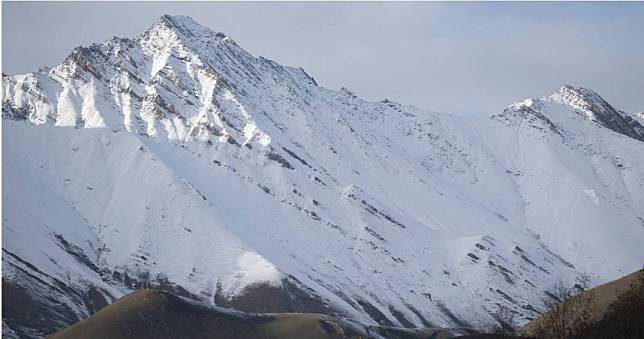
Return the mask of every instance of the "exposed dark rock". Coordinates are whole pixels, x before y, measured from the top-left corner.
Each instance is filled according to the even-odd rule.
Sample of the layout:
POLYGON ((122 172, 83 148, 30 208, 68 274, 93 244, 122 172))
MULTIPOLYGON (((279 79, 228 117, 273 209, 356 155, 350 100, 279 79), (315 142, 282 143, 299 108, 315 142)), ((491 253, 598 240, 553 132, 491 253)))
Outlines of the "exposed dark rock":
POLYGON ((285 147, 282 147, 283 150, 289 154, 289 155, 297 160, 304 165, 310 168, 312 168, 305 160, 300 157, 295 153, 285 147))
POLYGON ((296 169, 291 165, 291 164, 278 153, 271 149, 267 154, 267 158, 274 161, 278 163, 283 167, 292 170, 296 169))
POLYGON ((25 106, 16 107, 11 105, 11 101, 7 100, 2 103, 2 117, 13 120, 26 120, 29 116, 31 111, 29 107, 25 105, 25 106))
POLYGON ((479 260, 480 258, 474 254, 472 253, 467 253, 467 256, 475 260, 479 260))
POLYGON ((526 106, 521 106, 519 107, 513 106, 506 109, 500 114, 493 116, 492 119, 496 119, 512 123, 517 122, 516 118, 523 119, 529 123, 531 127, 541 130, 548 130, 562 137, 563 135, 557 126, 550 120, 542 114, 526 106))
POLYGON ((488 265, 493 268, 498 272, 503 275, 504 279, 510 284, 514 284, 514 280, 510 277, 510 275, 514 275, 512 272, 500 264, 494 262, 490 260, 488 260, 488 265))
MULTIPOLYGON (((433 327, 437 327, 434 325, 425 319, 426 318, 414 307, 412 305, 406 304, 405 306, 417 316, 421 321, 424 327, 430 328, 433 327)), ((431 296, 430 294, 429 300, 431 301, 431 296)))
POLYGON ((505 298, 505 299, 514 304, 517 304, 517 301, 504 292, 498 289, 496 289, 495 292, 499 294, 505 298))
MULTIPOLYGON (((3 321, 18 335, 23 338, 28 338, 41 337, 72 324, 80 319, 68 305, 56 301, 55 298, 62 295, 53 292, 51 296, 39 295, 34 295, 33 288, 27 289, 15 283, 2 279, 2 305, 3 321)), ((49 290, 47 285, 43 285, 37 280, 25 276, 25 279, 29 279, 32 287, 37 287, 46 291, 49 290)))
POLYGON ((385 238, 383 237, 379 234, 370 228, 365 226, 365 230, 374 237, 379 240, 383 242, 386 242, 385 238))
POLYGON ((352 193, 348 195, 349 198, 360 202, 363 206, 366 211, 373 215, 381 217, 393 224, 402 228, 407 228, 404 224, 385 213, 381 211, 377 208, 363 199, 359 199, 355 194, 352 193))
POLYGON ((89 258, 83 251, 82 249, 74 244, 69 242, 60 234, 55 234, 55 236, 58 241, 61 248, 69 254, 73 256, 76 260, 98 273, 99 273, 99 269, 89 258))
POLYGON ((391 305, 388 306, 389 310, 391 313, 404 327, 409 328, 415 328, 416 326, 404 316, 404 314, 396 309, 391 305))
POLYGON ((387 326, 395 326, 378 308, 374 306, 370 303, 366 301, 361 299, 357 299, 358 303, 369 316, 379 324, 387 326))

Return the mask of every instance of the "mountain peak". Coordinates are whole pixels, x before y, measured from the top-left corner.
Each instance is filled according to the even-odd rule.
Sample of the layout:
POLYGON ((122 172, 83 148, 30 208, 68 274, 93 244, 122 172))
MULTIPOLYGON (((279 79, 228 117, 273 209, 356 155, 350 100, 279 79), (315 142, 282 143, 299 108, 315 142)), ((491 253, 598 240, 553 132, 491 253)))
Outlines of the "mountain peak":
POLYGON ((173 15, 165 14, 161 16, 159 20, 165 22, 181 25, 188 25, 200 27, 204 27, 195 21, 195 20, 188 16, 184 15, 173 15))
POLYGON ((614 108, 596 92, 590 89, 581 87, 576 88, 565 84, 549 98, 554 101, 570 107, 588 119, 616 132, 623 134, 632 138, 644 141, 644 128, 638 121, 614 108))
POLYGON ((592 90, 582 87, 576 88, 570 85, 564 84, 559 89, 552 97, 558 101, 586 113, 591 120, 595 120, 596 116, 595 111, 600 110, 604 111, 607 110, 614 110, 601 96, 592 90))
POLYGON ((217 39, 215 40, 228 40, 227 36, 223 33, 214 31, 211 29, 200 24, 190 17, 183 15, 169 15, 167 14, 160 17, 160 19, 147 31, 143 34, 148 35, 155 33, 162 36, 175 35, 185 41, 200 41, 217 39))
POLYGON ((161 17, 158 23, 164 24, 171 28, 178 30, 179 32, 191 35, 199 35, 204 33, 213 32, 210 28, 203 26, 190 17, 183 15, 168 15, 166 14, 161 17))

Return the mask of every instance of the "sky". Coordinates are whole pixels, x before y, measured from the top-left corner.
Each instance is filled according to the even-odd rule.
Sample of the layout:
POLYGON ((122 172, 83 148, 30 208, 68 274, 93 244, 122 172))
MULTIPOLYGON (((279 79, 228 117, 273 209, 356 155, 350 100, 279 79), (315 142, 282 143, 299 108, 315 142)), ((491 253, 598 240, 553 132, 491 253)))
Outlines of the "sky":
POLYGON ((58 64, 76 47, 106 40, 114 36, 133 37, 146 30, 164 14, 187 15, 203 25, 224 33, 255 56, 263 56, 283 64, 303 67, 320 85, 332 89, 346 87, 363 98, 375 101, 385 98, 429 110, 460 115, 487 115, 499 112, 512 103, 528 98, 549 95, 563 84, 592 88, 617 108, 632 112, 644 110, 644 2, 615 3, 489 2, 415 3, 389 2, 290 2, 270 3, 240 2, 196 3, 154 2, 128 3, 117 2, 65 3, 8 2, 2 1, 2 71, 7 74, 23 73, 58 64))

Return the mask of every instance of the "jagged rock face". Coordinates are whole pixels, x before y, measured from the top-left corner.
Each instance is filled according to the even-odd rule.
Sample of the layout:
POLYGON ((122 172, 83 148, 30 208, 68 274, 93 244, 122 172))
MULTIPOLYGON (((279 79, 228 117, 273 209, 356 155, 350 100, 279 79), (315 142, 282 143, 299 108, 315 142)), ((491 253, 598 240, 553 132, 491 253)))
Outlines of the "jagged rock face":
POLYGON ((593 92, 565 87, 551 97, 526 100, 490 118, 462 118, 428 112, 389 101, 365 102, 346 89, 332 91, 320 87, 305 71, 251 56, 228 37, 200 26, 189 18, 164 16, 152 28, 134 39, 117 38, 74 51, 60 66, 25 75, 3 76, 3 281, 15 291, 15 299, 46 306, 47 314, 3 319, 3 333, 35 338, 89 315, 99 306, 136 288, 152 286, 171 290, 194 299, 261 311, 287 311, 296 303, 343 316, 365 325, 483 327, 495 325, 494 312, 503 304, 515 311, 521 323, 543 311, 544 291, 558 278, 573 280, 583 272, 594 274, 595 283, 611 279, 638 268, 644 260, 640 245, 644 240, 644 156, 640 130, 593 92), (264 309, 248 296, 276 296, 275 309, 264 309), (54 320, 46 324, 29 321, 41 315, 54 320))

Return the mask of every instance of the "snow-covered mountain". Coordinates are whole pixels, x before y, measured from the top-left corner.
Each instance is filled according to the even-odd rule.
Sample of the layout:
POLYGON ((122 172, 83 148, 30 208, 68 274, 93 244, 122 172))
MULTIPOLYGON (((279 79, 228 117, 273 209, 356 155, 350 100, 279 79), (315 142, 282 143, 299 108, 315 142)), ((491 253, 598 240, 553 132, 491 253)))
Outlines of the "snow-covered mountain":
POLYGON ((644 128, 636 116, 618 111, 591 90, 564 86, 549 97, 526 100, 488 118, 467 118, 429 112, 389 101, 367 102, 344 88, 338 91, 322 88, 304 71, 252 56, 227 36, 201 26, 186 16, 164 16, 146 32, 132 39, 119 38, 77 49, 59 66, 23 75, 3 76, 3 299, 19 312, 4 312, 3 333, 35 338, 71 323, 133 289, 148 286, 162 287, 207 302, 254 311, 314 311, 331 313, 365 325, 487 327, 496 324, 494 315, 502 304, 513 310, 522 324, 544 310, 545 291, 559 278, 571 281, 588 272, 597 284, 627 274, 644 264, 644 128))

